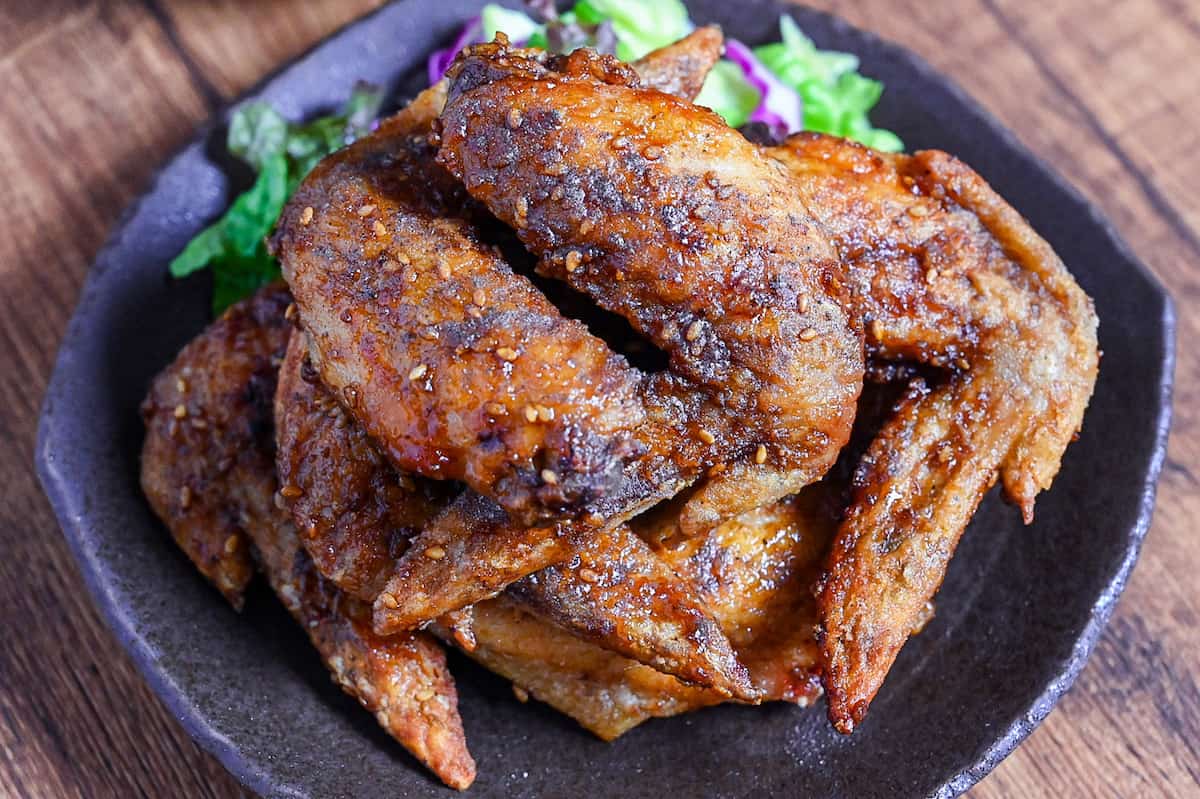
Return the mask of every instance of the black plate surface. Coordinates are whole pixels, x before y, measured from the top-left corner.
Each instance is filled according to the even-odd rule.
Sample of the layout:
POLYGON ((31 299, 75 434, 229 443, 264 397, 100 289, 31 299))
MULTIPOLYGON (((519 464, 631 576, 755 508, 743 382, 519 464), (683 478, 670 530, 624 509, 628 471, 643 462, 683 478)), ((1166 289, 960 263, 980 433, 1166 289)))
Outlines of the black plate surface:
MULTIPOLYGON (((1039 500, 1036 523, 1027 529, 994 493, 984 502, 953 563, 933 622, 905 648, 865 724, 849 739, 834 734, 818 709, 724 707, 644 725, 612 744, 603 744, 538 703, 518 704, 500 679, 456 659, 465 725, 480 771, 474 797, 951 796, 979 780, 1042 719, 1079 673, 1128 576, 1149 523, 1169 418, 1174 320, 1168 296, 1098 214, 957 88, 911 54, 821 13, 790 10, 820 46, 858 53, 865 73, 883 78, 888 86, 874 120, 899 132, 910 149, 937 147, 957 154, 981 172, 1053 244, 1097 305, 1104 361, 1083 436, 1068 452, 1055 488, 1039 500)), ((96 259, 60 352, 43 410, 37 458, 42 480, 99 606, 153 687, 189 731, 248 786, 270 796, 347 797, 449 795, 376 727, 373 719, 333 686, 308 643, 264 589, 253 592, 244 615, 233 613, 176 549, 140 495, 136 475, 142 429, 136 409, 150 379, 207 321, 207 293, 201 281, 172 282, 165 263, 244 186, 246 176, 219 156, 223 131, 219 120, 169 163, 96 259)), ((404 0, 344 30, 267 82, 256 93, 295 119, 338 105, 358 78, 383 83, 403 94, 421 86, 425 56, 478 9, 473 0, 404 0)), ((720 22, 729 34, 751 44, 775 39, 782 6, 766 0, 735 3, 692 1, 695 20, 720 22)))

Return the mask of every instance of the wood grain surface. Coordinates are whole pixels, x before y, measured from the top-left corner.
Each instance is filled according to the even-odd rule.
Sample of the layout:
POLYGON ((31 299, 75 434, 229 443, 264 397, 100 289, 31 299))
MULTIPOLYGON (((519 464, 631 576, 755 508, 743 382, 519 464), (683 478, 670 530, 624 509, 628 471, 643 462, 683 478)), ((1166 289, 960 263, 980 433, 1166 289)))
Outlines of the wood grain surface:
MULTIPOLYGON (((0 11, 0 162, 6 174, 0 244, 0 532, 0 797, 235 797, 244 793, 216 761, 198 748, 150 693, 94 610, 31 467, 36 417, 56 349, 90 260, 127 203, 145 188, 152 172, 211 112, 344 23, 379 5, 378 0, 146 0, 7 0, 0 11)), ((1176 297, 1180 319, 1174 430, 1152 530, 1124 599, 1075 688, 1030 739, 972 792, 973 797, 1200 796, 1200 537, 1194 533, 1200 509, 1200 249, 1200 1, 1183 0, 818 0, 811 3, 910 47, 958 81, 1103 210, 1176 297)))

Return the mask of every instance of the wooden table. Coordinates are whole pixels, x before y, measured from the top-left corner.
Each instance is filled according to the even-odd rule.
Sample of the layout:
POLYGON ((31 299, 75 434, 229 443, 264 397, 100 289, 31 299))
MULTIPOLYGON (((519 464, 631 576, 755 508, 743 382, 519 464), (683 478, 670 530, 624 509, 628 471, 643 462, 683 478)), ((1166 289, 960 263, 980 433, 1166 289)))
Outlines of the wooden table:
MULTIPOLYGON (((90 261, 125 206, 145 188, 152 172, 216 109, 334 29, 378 5, 380 0, 277 0, 202 2, 194 0, 7 0, 0 14, 0 161, 5 175, 0 243, 0 414, 0 554, 0 796, 237 796, 242 790, 215 760, 194 744, 145 686, 94 610, 31 468, 35 421, 55 351, 90 261)), ((972 794, 978 797, 1200 796, 1200 537, 1194 533, 1200 514, 1200 347, 1200 195, 1200 4, 1193 0, 843 0, 814 2, 912 48, 963 85, 1096 203, 1176 296, 1180 316, 1175 425, 1152 532, 1125 596, 1078 684, 1045 723, 972 794)))

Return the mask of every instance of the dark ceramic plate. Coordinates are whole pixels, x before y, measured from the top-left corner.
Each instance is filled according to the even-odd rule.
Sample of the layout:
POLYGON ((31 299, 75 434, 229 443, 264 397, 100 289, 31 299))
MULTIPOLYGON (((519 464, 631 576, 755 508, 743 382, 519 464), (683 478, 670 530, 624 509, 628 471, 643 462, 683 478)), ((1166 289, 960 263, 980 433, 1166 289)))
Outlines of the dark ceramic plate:
MULTIPOLYGON (((971 525, 939 596, 937 618, 905 648, 863 727, 850 738, 835 735, 818 709, 723 707, 645 725, 606 745, 537 703, 518 704, 503 681, 458 659, 462 715, 479 768, 476 797, 567 796, 951 796, 987 774, 1041 720, 1078 674, 1123 587, 1149 523, 1169 418, 1173 318, 1169 298, 1100 216, 963 93, 908 52, 820 13, 791 10, 820 46, 858 53, 865 72, 888 83, 875 121, 899 132, 911 149, 937 147, 957 154, 975 167, 1049 239, 1096 303, 1105 358, 1083 437, 1068 452, 1054 489, 1039 500, 1036 523, 1023 528, 1015 511, 990 495, 971 525)), ((96 260, 60 352, 41 420, 37 467, 100 608, 151 684, 189 731, 249 787, 271 796, 420 796, 448 794, 377 728, 372 717, 334 687, 302 634, 261 587, 239 617, 201 580, 155 520, 140 493, 136 476, 142 429, 136 409, 150 379, 207 322, 207 288, 202 281, 173 282, 164 266, 202 226, 220 212, 247 177, 222 160, 220 121, 168 164, 96 260)), ((426 53, 446 42, 479 5, 471 0, 410 0, 391 5, 338 34, 270 80, 256 93, 296 119, 336 105, 359 78, 385 84, 402 94, 420 86, 426 53)), ((729 34, 752 44, 775 39, 781 6, 769 1, 730 3, 691 2, 695 20, 720 22, 729 34)))

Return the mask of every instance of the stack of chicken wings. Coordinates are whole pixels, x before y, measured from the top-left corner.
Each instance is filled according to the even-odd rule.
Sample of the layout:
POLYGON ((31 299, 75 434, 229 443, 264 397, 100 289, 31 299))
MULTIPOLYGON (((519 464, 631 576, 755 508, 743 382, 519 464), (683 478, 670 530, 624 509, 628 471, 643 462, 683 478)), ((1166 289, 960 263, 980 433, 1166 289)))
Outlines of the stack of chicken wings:
POLYGON ((998 480, 1028 521, 1079 427, 1097 375, 1096 320, 1089 300, 1048 245, 970 168, 941 151, 891 156, 816 133, 757 145, 692 100, 723 47, 719 30, 706 27, 630 66, 585 49, 563 57, 511 46, 504 38, 465 49, 446 76, 366 137, 319 163, 290 200, 271 243, 287 279, 232 307, 189 345, 155 381, 142 409, 147 428, 141 480, 150 503, 197 566, 236 607, 257 569, 304 628, 340 686, 359 700, 395 739, 450 786, 464 789, 475 778, 442 645, 453 646, 608 741, 643 721, 717 703, 812 702, 825 692, 833 725, 848 733, 859 723, 906 638, 923 624, 954 548, 984 493, 998 480))

